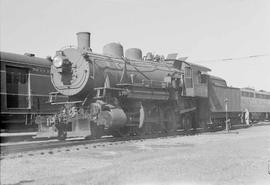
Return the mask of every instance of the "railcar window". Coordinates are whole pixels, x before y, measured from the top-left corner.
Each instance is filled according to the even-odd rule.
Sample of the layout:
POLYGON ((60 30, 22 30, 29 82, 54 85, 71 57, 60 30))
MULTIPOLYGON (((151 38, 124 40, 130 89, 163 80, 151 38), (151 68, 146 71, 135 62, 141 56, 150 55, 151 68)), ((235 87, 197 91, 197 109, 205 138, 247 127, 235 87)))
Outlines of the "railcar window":
POLYGON ((241 91, 242 96, 247 97, 247 92, 242 91, 242 93, 241 91))
POLYGON ((7 66, 6 69, 6 77, 7 101, 7 108, 27 108, 28 106, 28 94, 29 90, 28 83, 28 69, 15 67, 11 66, 7 66))
POLYGON ((242 96, 247 97, 254 97, 254 93, 250 92, 247 92, 243 91, 241 92, 242 96))
POLYGON ((265 99, 270 99, 270 95, 260 94, 256 93, 255 97, 256 95, 256 98, 265 99))
POLYGON ((256 94, 256 98, 262 98, 261 94, 256 94))

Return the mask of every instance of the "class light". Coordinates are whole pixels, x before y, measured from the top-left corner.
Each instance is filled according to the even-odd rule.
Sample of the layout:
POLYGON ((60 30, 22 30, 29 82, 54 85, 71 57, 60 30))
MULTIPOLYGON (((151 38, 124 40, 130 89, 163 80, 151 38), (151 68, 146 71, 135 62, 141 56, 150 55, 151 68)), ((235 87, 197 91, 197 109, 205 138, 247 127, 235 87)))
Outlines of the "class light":
POLYGON ((55 56, 57 57, 54 57, 53 61, 53 65, 57 68, 59 68, 63 66, 63 58, 59 56, 55 56))

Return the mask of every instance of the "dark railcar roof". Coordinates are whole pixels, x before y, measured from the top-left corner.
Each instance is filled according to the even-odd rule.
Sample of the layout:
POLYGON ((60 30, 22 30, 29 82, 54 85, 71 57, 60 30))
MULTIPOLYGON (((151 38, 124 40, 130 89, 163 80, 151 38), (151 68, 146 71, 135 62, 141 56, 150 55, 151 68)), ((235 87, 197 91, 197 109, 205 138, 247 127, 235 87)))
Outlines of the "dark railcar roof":
POLYGON ((30 65, 45 67, 50 67, 51 63, 50 61, 44 58, 34 57, 36 56, 30 56, 19 54, 12 53, 6 52, 4 52, 0 51, 0 61, 14 63, 30 65))

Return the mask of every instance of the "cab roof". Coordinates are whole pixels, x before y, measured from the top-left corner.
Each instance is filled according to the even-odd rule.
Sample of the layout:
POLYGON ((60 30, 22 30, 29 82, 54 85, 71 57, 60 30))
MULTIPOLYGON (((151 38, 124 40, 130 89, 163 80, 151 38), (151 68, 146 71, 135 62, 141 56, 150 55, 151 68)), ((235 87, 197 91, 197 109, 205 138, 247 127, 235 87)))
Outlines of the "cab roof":
POLYGON ((206 72, 210 72, 212 70, 210 68, 197 64, 189 62, 186 62, 192 67, 190 68, 194 68, 200 71, 206 72))

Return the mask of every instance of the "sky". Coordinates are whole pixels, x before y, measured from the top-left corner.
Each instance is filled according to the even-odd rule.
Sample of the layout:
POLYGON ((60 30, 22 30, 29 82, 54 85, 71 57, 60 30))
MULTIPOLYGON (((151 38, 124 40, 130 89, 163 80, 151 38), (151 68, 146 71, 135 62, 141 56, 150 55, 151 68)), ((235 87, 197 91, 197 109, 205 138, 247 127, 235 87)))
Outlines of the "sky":
POLYGON ((168 0, 0 0, 0 50, 10 52, 22 54, 26 52, 33 53, 40 57, 53 56, 57 50, 69 45, 76 45, 76 33, 82 31, 91 32, 91 47, 95 53, 102 53, 102 47, 109 42, 120 42, 125 49, 133 47, 141 48, 144 54, 149 51, 166 56, 170 53, 179 53, 179 57, 188 57, 187 61, 207 66, 212 69, 211 74, 225 79, 230 87, 250 87, 270 91, 270 0, 168 0), (255 55, 264 55, 259 57, 247 57, 255 55), (230 58, 234 60, 220 60, 230 58))

